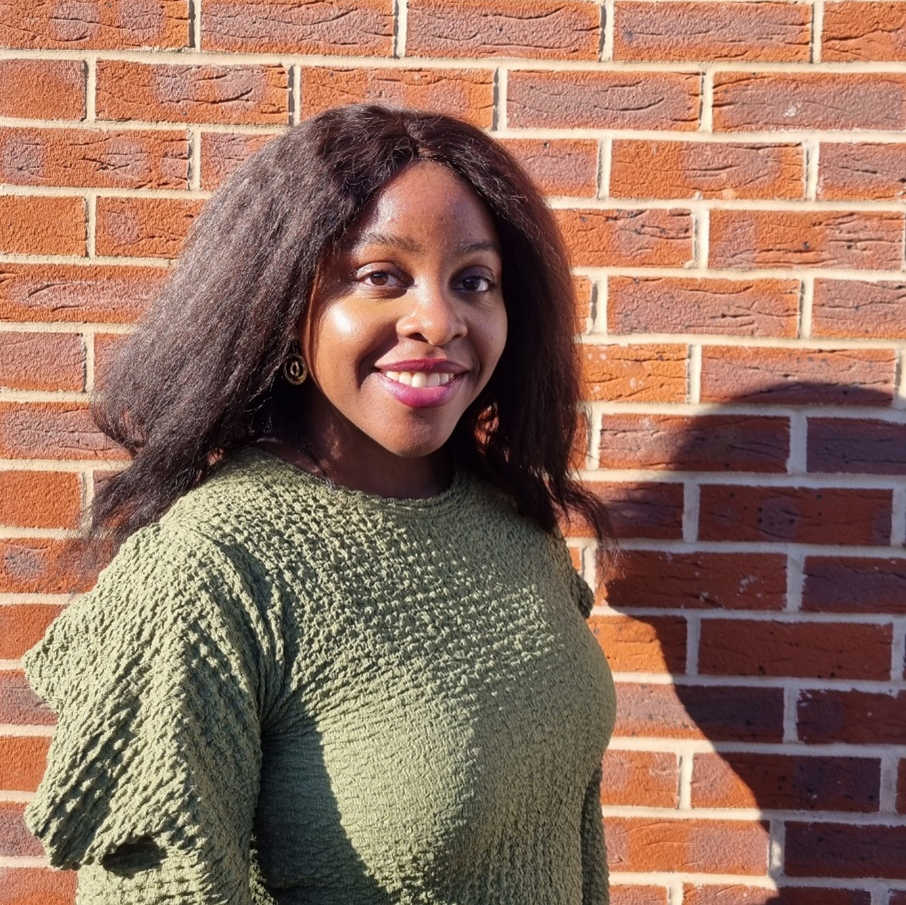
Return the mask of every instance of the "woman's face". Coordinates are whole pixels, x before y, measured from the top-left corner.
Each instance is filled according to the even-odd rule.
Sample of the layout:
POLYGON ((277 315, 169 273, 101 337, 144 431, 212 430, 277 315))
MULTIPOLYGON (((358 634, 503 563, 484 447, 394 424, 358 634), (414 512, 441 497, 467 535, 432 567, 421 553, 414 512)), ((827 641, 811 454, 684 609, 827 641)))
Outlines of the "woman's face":
POLYGON ((447 168, 434 162, 418 162, 401 171, 372 201, 345 238, 341 247, 322 264, 307 313, 299 326, 300 347, 311 371, 306 406, 306 430, 328 457, 365 461, 384 450, 398 457, 427 457, 441 450, 463 414, 487 384, 505 347, 508 317, 504 306, 499 238, 488 210, 469 185, 447 168))

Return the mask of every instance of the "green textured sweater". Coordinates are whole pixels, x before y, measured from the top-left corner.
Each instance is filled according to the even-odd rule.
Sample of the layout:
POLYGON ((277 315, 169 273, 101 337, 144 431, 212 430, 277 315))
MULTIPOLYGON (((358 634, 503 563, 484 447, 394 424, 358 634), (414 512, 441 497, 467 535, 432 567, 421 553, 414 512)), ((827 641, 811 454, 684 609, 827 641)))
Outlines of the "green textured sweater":
POLYGON ((162 520, 130 537, 93 591, 63 613, 25 659, 29 681, 59 716, 45 776, 26 818, 56 867, 80 868, 78 901, 84 905, 274 905, 384 905, 390 903, 480 905, 600 905, 607 902, 607 877, 599 808, 600 761, 614 718, 613 684, 605 661, 585 622, 591 592, 572 569, 564 543, 516 514, 511 503, 479 479, 461 472, 447 491, 426 500, 392 500, 331 486, 267 454, 247 450, 178 502, 162 520))

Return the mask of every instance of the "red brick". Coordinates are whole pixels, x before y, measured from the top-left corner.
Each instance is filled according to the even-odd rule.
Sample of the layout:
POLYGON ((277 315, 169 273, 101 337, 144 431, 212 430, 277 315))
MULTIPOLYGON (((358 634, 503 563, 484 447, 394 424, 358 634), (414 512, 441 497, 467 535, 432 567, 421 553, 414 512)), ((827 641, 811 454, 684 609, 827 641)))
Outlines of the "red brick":
POLYGON ((35 791, 44 771, 46 753, 50 742, 49 738, 42 736, 0 736, 0 789, 15 791, 35 791))
POLYGON ((701 820, 690 818, 679 820, 666 820, 659 818, 623 818, 610 816, 605 823, 609 867, 613 871, 656 872, 681 872, 760 875, 767 870, 768 852, 768 834, 766 826, 757 822, 722 820, 701 820))
POLYGON ((393 0, 242 0, 205 0, 201 15, 202 49, 208 51, 231 51, 265 53, 315 54, 370 56, 387 56, 391 53, 393 30, 393 0))
POLYGON ((550 72, 513 71, 509 76, 507 96, 508 125, 517 128, 659 129, 666 130, 695 130, 698 124, 700 99, 700 79, 697 73, 572 71, 550 72))
MULTIPOLYGON (((23 815, 25 805, 12 802, 0 802, 0 857, 39 857, 43 855, 41 844, 34 838, 25 826, 23 815)), ((0 887, 3 891, 3 897, 4 905, 8 901, 5 894, 6 888, 0 887)), ((4 872, 0 876, 0 880, 5 879, 4 872)))
POLYGON ((617 720, 615 735, 619 737, 636 737, 706 739, 714 741, 765 742, 780 742, 783 736, 783 690, 779 688, 724 686, 689 686, 679 683, 668 685, 620 682, 617 691, 617 720))
POLYGON ((453 5, 444 0, 408 0, 406 54, 414 56, 470 58, 481 57, 506 57, 569 60, 597 60, 600 40, 600 10, 586 2, 551 0, 459 0, 453 5))
POLYGON ((73 905, 76 886, 76 873, 72 871, 64 872, 40 868, 1 868, 0 873, 0 886, 3 890, 6 901, 3 905, 73 905))
POLYGON ((686 655, 686 621, 680 617, 646 617, 643 621, 624 616, 592 617, 588 624, 606 654, 611 667, 616 672, 664 672, 685 673, 686 655))
POLYGON ((669 905, 667 887, 636 885, 616 885, 615 881, 611 878, 610 893, 610 905, 669 905))
POLYGON ((791 677, 885 681, 890 678, 892 628, 888 625, 812 622, 795 623, 768 621, 707 619, 702 621, 699 657, 699 671, 702 675, 791 677))
POLYGON ((97 460, 123 458, 125 454, 111 441, 102 435, 91 421, 85 405, 76 403, 0 403, 0 457, 97 460))
POLYGON ((575 296, 577 318, 576 333, 587 333, 588 321, 592 315, 593 298, 595 293, 594 285, 586 277, 573 276, 573 284, 575 296))
POLYGON ((816 877, 906 879, 906 859, 902 856, 906 848, 906 826, 890 826, 792 822, 786 823, 786 837, 784 865, 785 873, 791 877, 816 877))
POLYGON ((65 255, 86 255, 86 226, 85 203, 81 198, 69 198, 33 196, 0 195, 0 254, 65 255))
POLYGON ((856 2, 845 0, 842 2, 830 2, 825 5, 821 53, 823 61, 906 61, 906 3, 889 0, 882 2, 856 2))
MULTIPOLYGON (((82 61, 29 59, 25 60, 0 60, 0 116, 16 117, 32 119, 83 119, 85 115, 86 75, 85 65, 82 61)), ((0 6, 0 18, 4 14, 0 6)))
POLYGON ((97 114, 100 119, 214 123, 287 124, 289 119, 288 72, 283 66, 146 64, 116 60, 100 60, 97 65, 97 114))
POLYGON ((607 583, 607 604, 617 609, 662 607, 667 608, 780 610, 784 607, 786 592, 786 557, 774 554, 674 553, 659 551, 623 550, 620 559, 619 574, 607 583))
POLYGON ((587 486, 605 502, 616 536, 621 538, 682 539, 683 489, 681 484, 659 483, 613 483, 589 482, 587 486))
MULTIPOLYGON (((85 351, 82 337, 76 334, 60 333, 38 333, 15 331, 0 331, 0 388, 24 390, 61 390, 80 391, 85 387, 85 351)), ((0 512, 5 511, 0 497, 0 512)))
POLYGON ((891 891, 888 901, 888 905, 906 905, 906 890, 899 891, 891 891))
POLYGON ((871 893, 863 891, 855 890, 831 889, 820 887, 783 887, 777 890, 737 885, 720 884, 712 886, 701 886, 685 885, 683 895, 683 905, 871 905, 871 893))
POLYGON ((685 266, 692 261, 692 222, 690 212, 683 210, 635 210, 566 209, 554 211, 574 264, 580 266, 685 266))
POLYGON ((53 594, 63 594, 89 590, 97 576, 88 574, 79 561, 72 542, 38 538, 0 539, 0 593, 30 594, 34 593, 53 594))
POLYGON ((713 267, 738 269, 804 267, 822 267, 896 270, 901 268, 904 253, 903 234, 904 220, 901 214, 892 212, 772 211, 715 210, 711 212, 709 264, 713 267))
POLYGON ((99 198, 97 204, 97 221, 96 250, 99 255, 174 258, 178 255, 187 234, 202 207, 202 201, 165 198, 99 198))
POLYGON ((901 759, 898 764, 897 787, 897 811, 901 813, 906 813, 906 760, 901 759))
POLYGON ((664 61, 669 60, 697 62, 704 60, 789 61, 807 62, 809 58, 810 32, 810 9, 806 4, 771 2, 674 2, 667 4, 651 2, 616 2, 614 36, 614 60, 664 61))
POLYGON ((701 375, 701 398, 703 402, 726 402, 742 400, 771 404, 819 404, 890 405, 895 389, 896 352, 891 349, 859 349, 837 350, 726 347, 706 346, 702 352, 701 375))
POLYGON ((817 195, 818 199, 863 201, 870 200, 900 200, 906 196, 906 145, 896 144, 875 144, 823 143, 820 149, 817 195))
POLYGON ((0 128, 0 180, 18 185, 113 188, 186 188, 188 176, 188 146, 185 132, 104 131, 85 129, 16 128, 0 128))
POLYGON ((301 75, 301 111, 304 118, 336 106, 353 103, 370 102, 392 107, 409 107, 440 112, 463 118, 483 128, 491 128, 494 100, 493 74, 491 70, 369 69, 317 68, 303 68, 301 75))
POLYGON ((695 754, 691 784, 691 804, 693 808, 754 808, 778 810, 877 812, 880 790, 880 760, 876 758, 809 756, 793 756, 774 754, 729 752, 722 754, 695 754))
POLYGON ((189 39, 188 0, 157 0, 153 3, 136 3, 129 0, 84 0, 73 7, 53 0, 5 0, 0 6, 0 46, 13 48, 74 50, 81 49, 126 49, 147 47, 164 48, 179 48, 187 46, 189 39))
POLYGON ((266 145, 274 136, 261 134, 203 133, 201 141, 201 188, 209 191, 217 188, 243 162, 266 145))
POLYGON ((804 568, 805 577, 802 593, 802 610, 809 612, 834 613, 879 613, 906 616, 906 559, 900 557, 880 558, 840 557, 806 557, 804 568))
POLYGON ((0 470, 0 525, 33 528, 78 528, 81 506, 81 486, 78 474, 64 472, 0 470))
POLYGON ((812 332, 815 337, 855 337, 906 338, 906 282, 865 282, 849 280, 815 280, 812 332))
POLYGON ((700 527, 699 536, 701 540, 856 545, 888 545, 890 537, 891 511, 891 493, 887 490, 838 488, 764 487, 705 485, 700 490, 700 527))
MULTIPOLYGON (((610 196, 641 199, 708 198, 723 199, 801 199, 804 195, 804 160, 801 146, 792 144, 722 143, 683 141, 653 141, 617 139, 613 142, 610 182, 610 196)), ((674 1, 667 6, 659 5, 658 10, 685 5, 674 1)), ((653 2, 638 5, 654 6, 653 2)), ((741 2, 733 6, 749 5, 741 2)))
POLYGON ((906 473, 906 425, 874 419, 856 419, 808 418, 808 471, 819 473, 836 473, 902 475, 906 473))
POLYGON ((13 321, 39 322, 43 321, 81 323, 86 322, 133 323, 146 309, 154 295, 158 292, 167 273, 163 267, 144 267, 0 264, 0 318, 13 321))
POLYGON ((610 748, 604 757, 601 790, 601 801, 604 805, 676 808, 678 803, 679 772, 677 758, 673 753, 644 751, 622 750, 610 748))
POLYGON ((551 196, 593 197, 597 194, 598 142, 590 140, 549 140, 509 139, 502 142, 519 161, 542 191, 551 196))
POLYGON ((62 609, 58 606, 35 604, 12 604, 0 606, 0 659, 18 659, 28 650, 40 641, 50 623, 62 609))
POLYGON ((797 708, 799 740, 812 744, 825 744, 842 743, 872 745, 906 745, 906 722, 903 718, 906 693, 887 694, 834 689, 830 690, 808 690, 800 692, 797 708))
POLYGON ((906 77, 897 73, 813 73, 801 72, 784 74, 767 72, 751 73, 719 73, 715 76, 713 122, 716 131, 813 130, 862 130, 895 131, 906 128, 906 77))
POLYGON ((9 725, 31 726, 36 725, 53 725, 56 721, 54 715, 47 705, 40 700, 28 684, 21 671, 0 671, 0 722, 9 725))
POLYGON ((747 415, 708 415, 696 417, 661 415, 618 414, 605 416, 602 425, 598 455, 600 468, 647 468, 716 472, 735 471, 749 471, 773 473, 785 473, 789 449, 789 423, 785 418, 765 418, 747 415))
POLYGON ((798 330, 799 280, 742 279, 737 280, 663 277, 610 277, 608 284, 607 311, 608 331, 613 334, 680 333, 794 337, 798 330))
POLYGON ((630 346, 584 344, 580 346, 583 378, 583 397, 592 401, 685 402, 687 388, 686 363, 687 351, 685 346, 636 344, 630 346))

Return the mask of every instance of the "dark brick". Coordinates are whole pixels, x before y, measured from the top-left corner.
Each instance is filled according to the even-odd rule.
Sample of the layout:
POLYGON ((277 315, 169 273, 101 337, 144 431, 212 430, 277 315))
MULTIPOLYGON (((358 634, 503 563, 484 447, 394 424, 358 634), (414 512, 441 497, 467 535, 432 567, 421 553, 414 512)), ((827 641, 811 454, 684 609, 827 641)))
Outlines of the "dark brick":
POLYGON ((801 692, 797 708, 800 740, 812 744, 844 743, 874 745, 906 745, 906 720, 902 717, 906 709, 906 693, 887 694, 846 690, 813 690, 801 692))
POLYGON ((797 877, 906 879, 906 826, 887 826, 822 823, 788 822, 786 826, 784 869, 788 876, 797 877))
POLYGON ((808 423, 807 458, 809 471, 819 473, 906 475, 906 424, 870 419, 809 418, 808 423))
POLYGON ((895 615, 906 615, 906 558, 864 558, 835 556, 831 557, 807 557, 804 566, 805 578, 802 595, 802 607, 805 611, 831 613, 881 613, 895 615))

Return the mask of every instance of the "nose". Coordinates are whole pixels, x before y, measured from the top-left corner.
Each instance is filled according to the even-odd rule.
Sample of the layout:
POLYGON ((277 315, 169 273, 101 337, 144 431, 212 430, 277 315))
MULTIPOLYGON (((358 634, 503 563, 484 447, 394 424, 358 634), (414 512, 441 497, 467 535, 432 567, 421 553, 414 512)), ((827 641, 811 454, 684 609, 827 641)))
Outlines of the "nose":
POLYGON ((425 342, 434 346, 441 346, 466 333, 466 323, 463 316, 462 303, 451 290, 436 282, 427 283, 412 287, 404 296, 411 304, 405 315, 398 322, 397 328, 400 335, 425 342))

